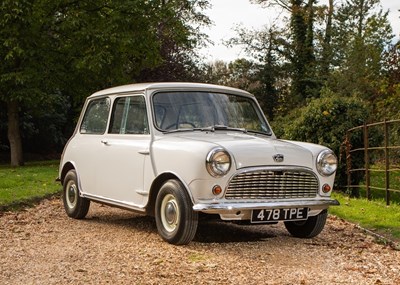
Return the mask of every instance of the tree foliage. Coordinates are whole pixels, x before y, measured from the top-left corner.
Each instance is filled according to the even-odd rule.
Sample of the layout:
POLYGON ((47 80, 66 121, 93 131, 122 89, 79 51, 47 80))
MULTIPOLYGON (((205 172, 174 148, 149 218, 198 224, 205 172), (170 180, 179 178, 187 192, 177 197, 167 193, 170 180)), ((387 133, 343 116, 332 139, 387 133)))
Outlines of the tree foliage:
POLYGON ((267 29, 258 31, 250 31, 244 28, 238 27, 236 29, 238 36, 229 40, 227 43, 229 46, 238 45, 242 46, 245 52, 253 58, 253 77, 257 84, 252 84, 253 88, 248 90, 256 95, 261 105, 269 118, 273 119, 275 113, 280 112, 289 107, 289 103, 284 105, 279 103, 287 99, 288 90, 290 89, 289 78, 289 69, 290 63, 286 56, 289 49, 289 44, 284 38, 285 32, 274 25, 267 29))
POLYGON ((290 64, 289 69, 291 81, 290 88, 290 97, 286 97, 286 104, 290 104, 289 108, 295 106, 307 98, 316 97, 319 91, 319 86, 315 76, 316 69, 314 41, 315 33, 315 27, 314 27, 316 7, 315 8, 316 0, 254 0, 253 2, 270 6, 278 6, 289 12, 289 20, 286 24, 290 28, 288 35, 281 35, 281 42, 283 45, 279 48, 284 51, 283 55, 290 64))
MULTIPOLYGON (((347 130, 355 126, 362 125, 368 117, 370 112, 370 107, 360 99, 356 98, 346 97, 336 94, 327 88, 323 88, 321 97, 310 101, 307 105, 302 108, 294 110, 290 115, 279 119, 280 123, 275 122, 275 131, 278 136, 293 140, 306 141, 327 146, 333 150, 339 157, 340 162, 336 180, 337 185, 346 185, 346 157, 344 141, 347 130)), ((353 136, 350 142, 353 148, 363 147, 363 143, 360 137, 353 136)), ((363 162, 362 157, 353 157, 353 166, 361 167, 363 162)), ((353 176, 354 181, 361 178, 353 176)))
POLYGON ((331 73, 332 79, 327 81, 331 88, 340 92, 345 96, 349 96, 356 95, 368 100, 376 96, 376 90, 375 79, 381 77, 382 65, 385 49, 389 47, 391 40, 393 36, 391 27, 388 21, 388 13, 381 10, 375 12, 379 4, 379 0, 351 0, 341 5, 338 9, 334 23, 334 60, 332 64, 333 69, 340 71, 331 73))
POLYGON ((379 94, 375 101, 375 113, 382 119, 387 118, 396 119, 400 119, 400 50, 400 41, 385 52, 384 57, 383 67, 385 76, 377 78, 378 82, 379 94))
POLYGON ((43 145, 43 152, 59 151, 72 131, 84 99, 91 92, 110 86, 141 81, 203 81, 237 87, 254 93, 269 118, 273 119, 278 135, 326 144, 337 150, 344 129, 363 120, 398 118, 400 104, 399 43, 392 45, 392 30, 388 20, 388 12, 382 10, 379 0, 318 1, 314 0, 249 0, 267 9, 279 7, 286 14, 261 30, 252 30, 236 27, 237 36, 227 42, 227 46, 240 45, 248 56, 227 63, 219 61, 205 65, 194 51, 207 43, 207 36, 201 32, 201 27, 210 24, 210 19, 202 12, 211 5, 209 0, 91 0, 87 1, 65 0, 3 0, 0 5, 0 151, 10 150, 12 165, 23 164, 22 150, 37 152, 43 145), (327 106, 342 110, 343 114, 332 115, 327 106), (333 126, 334 119, 339 120, 339 126, 333 126), (356 106, 366 113, 356 112, 356 106), (351 118, 345 122, 345 115, 351 118))
POLYGON ((267 80, 274 80, 272 68, 268 69, 271 66, 263 66, 253 61, 243 58, 241 58, 229 63, 222 61, 216 61, 205 66, 204 81, 210 83, 229 86, 249 91, 256 96, 263 110, 270 119, 273 119, 274 110, 278 101, 276 97, 277 93, 273 84, 274 83, 267 80))
MULTIPOLYGON (((264 99, 272 94, 276 101, 272 116, 274 120, 275 132, 281 137, 306 141, 328 145, 339 155, 346 130, 368 121, 382 119, 388 116, 392 118, 398 117, 400 97, 399 78, 399 45, 392 46, 392 29, 388 20, 388 12, 382 10, 379 0, 356 0, 338 1, 330 0, 323 2, 311 0, 252 0, 253 3, 260 4, 266 9, 278 7, 286 12, 283 28, 275 24, 256 32, 239 29, 236 37, 229 43, 243 45, 246 52, 251 56, 257 51, 255 59, 259 61, 258 74, 267 74, 266 78, 259 75, 260 83, 273 88, 264 89, 264 99), (267 34, 274 37, 266 37, 267 34)), ((339 184, 346 185, 341 167, 338 177, 339 184)), ((360 141, 352 141, 353 145, 360 145, 360 141)))
POLYGON ((380 7, 379 0, 353 0, 337 2, 329 0, 327 6, 313 0, 254 0, 251 2, 261 4, 268 9, 272 6, 281 8, 288 13, 288 18, 283 18, 284 26, 290 29, 281 28, 275 24, 260 31, 247 31, 243 29, 238 29, 237 37, 233 39, 228 43, 242 45, 251 57, 256 50, 256 59, 261 61, 261 66, 272 67, 267 55, 274 55, 273 59, 276 65, 274 70, 281 70, 274 76, 274 80, 267 80, 273 83, 278 93, 279 103, 275 111, 288 112, 295 106, 306 104, 308 98, 318 98, 323 87, 327 86, 335 92, 344 96, 358 96, 368 100, 377 96, 377 83, 375 79, 381 77, 383 69, 382 62, 393 37, 391 27, 388 20, 388 12, 384 12, 380 7), (269 45, 270 41, 265 35, 274 35, 273 45, 269 45))
MULTIPOLYGON (((22 150, 23 139, 41 131, 26 132, 23 128, 26 119, 33 130, 42 128, 31 124, 35 121, 30 119, 40 114, 50 122, 54 122, 53 127, 60 131, 65 124, 54 119, 59 110, 57 106, 63 105, 67 123, 73 121, 85 97, 93 91, 114 85, 145 79, 163 80, 161 74, 178 74, 175 78, 183 78, 187 75, 193 75, 194 71, 189 71, 197 64, 190 56, 195 48, 203 43, 205 36, 200 33, 199 27, 209 24, 209 20, 201 11, 210 4, 205 0, 166 1, 162 0, 149 1, 141 0, 95 0, 85 1, 63 0, 58 1, 42 0, 5 0, 0 3, 0 101, 7 107, 1 117, 6 116, 12 165, 19 165, 23 163, 22 150), (55 112, 51 115, 41 114, 40 109, 55 112)), ((54 140, 54 145, 60 145, 60 141, 54 140)), ((71 130, 69 126, 67 137, 71 130)))
POLYGON ((138 81, 185 81, 196 80, 201 72, 201 66, 200 59, 194 51, 196 47, 204 45, 207 39, 206 35, 202 33, 200 28, 211 24, 211 20, 200 11, 209 7, 208 1, 200 0, 191 1, 185 0, 177 0, 175 1, 161 1, 158 11, 158 18, 160 19, 157 24, 157 30, 156 34, 159 45, 158 51, 161 58, 160 63, 149 68, 142 69, 137 78, 138 81))

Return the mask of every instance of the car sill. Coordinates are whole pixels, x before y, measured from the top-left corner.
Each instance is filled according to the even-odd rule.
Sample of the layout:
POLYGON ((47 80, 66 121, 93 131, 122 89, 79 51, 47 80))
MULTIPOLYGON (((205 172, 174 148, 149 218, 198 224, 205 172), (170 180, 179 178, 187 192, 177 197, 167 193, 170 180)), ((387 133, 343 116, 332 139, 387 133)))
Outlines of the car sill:
POLYGON ((83 198, 84 197, 92 201, 107 205, 113 206, 124 209, 132 210, 132 211, 144 213, 146 210, 143 206, 139 206, 129 203, 111 199, 99 196, 92 195, 88 194, 83 194, 83 198))

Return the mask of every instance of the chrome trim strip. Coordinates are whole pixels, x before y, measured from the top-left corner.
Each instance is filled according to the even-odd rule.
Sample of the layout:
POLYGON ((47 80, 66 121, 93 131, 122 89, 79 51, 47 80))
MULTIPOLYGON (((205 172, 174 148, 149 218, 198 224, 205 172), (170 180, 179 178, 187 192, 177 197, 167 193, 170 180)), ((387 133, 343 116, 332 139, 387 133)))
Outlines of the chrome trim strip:
POLYGON ((146 211, 145 207, 141 206, 139 206, 129 203, 111 199, 99 196, 97 196, 85 193, 82 193, 82 197, 84 197, 95 202, 97 202, 109 205, 114 206, 125 209, 127 209, 135 211, 144 213, 146 211))
POLYGON ((310 172, 315 175, 315 174, 312 170, 312 168, 295 166, 285 165, 276 166, 272 166, 264 165, 266 166, 247 167, 238 169, 238 170, 234 175, 240 174, 244 172, 250 172, 264 170, 273 170, 280 171, 289 170, 306 171, 310 172))
POLYGON ((242 210, 265 209, 285 208, 306 207, 327 208, 330 206, 336 206, 341 204, 337 200, 328 198, 329 199, 323 199, 304 201, 284 201, 258 202, 248 202, 250 203, 242 202, 234 203, 228 202, 214 203, 216 202, 204 203, 198 203, 193 206, 193 211, 215 211, 222 210, 220 211, 228 210, 226 211, 242 210))

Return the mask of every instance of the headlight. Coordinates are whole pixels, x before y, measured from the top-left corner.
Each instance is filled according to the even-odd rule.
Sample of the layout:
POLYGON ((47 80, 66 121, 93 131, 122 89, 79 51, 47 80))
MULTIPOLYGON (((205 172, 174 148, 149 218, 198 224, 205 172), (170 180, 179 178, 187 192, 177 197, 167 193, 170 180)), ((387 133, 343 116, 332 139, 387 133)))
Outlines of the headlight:
POLYGON ((207 170, 211 176, 215 177, 219 177, 223 176, 229 172, 231 165, 231 158, 228 152, 225 150, 221 148, 215 148, 209 152, 206 158, 206 166, 207 170))
POLYGON ((329 176, 333 174, 336 171, 337 167, 337 159, 334 153, 330 150, 324 150, 319 153, 319 154, 317 158, 317 169, 320 174, 324 176, 329 176))

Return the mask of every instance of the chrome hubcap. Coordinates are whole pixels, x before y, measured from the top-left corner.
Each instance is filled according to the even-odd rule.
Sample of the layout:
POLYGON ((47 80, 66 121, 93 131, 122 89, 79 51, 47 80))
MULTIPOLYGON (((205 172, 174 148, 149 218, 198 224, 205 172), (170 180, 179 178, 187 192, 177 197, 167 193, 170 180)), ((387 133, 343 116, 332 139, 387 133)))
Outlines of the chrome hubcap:
POLYGON ((69 182, 67 186, 66 197, 67 204, 70 209, 71 207, 71 209, 75 207, 77 200, 78 190, 76 184, 73 182, 69 182))
POLYGON ((172 232, 177 228, 179 221, 180 214, 178 205, 176 200, 174 196, 170 194, 169 194, 164 197, 164 198, 162 202, 160 211, 161 215, 161 219, 164 229, 169 232, 172 232))
POLYGON ((168 201, 168 202, 165 209, 165 217, 168 224, 173 225, 171 224, 176 224, 177 216, 177 211, 175 201, 171 200, 173 201, 168 201))

